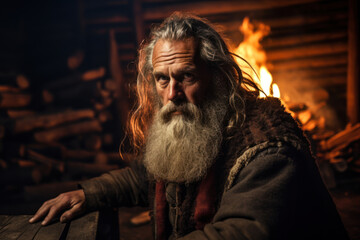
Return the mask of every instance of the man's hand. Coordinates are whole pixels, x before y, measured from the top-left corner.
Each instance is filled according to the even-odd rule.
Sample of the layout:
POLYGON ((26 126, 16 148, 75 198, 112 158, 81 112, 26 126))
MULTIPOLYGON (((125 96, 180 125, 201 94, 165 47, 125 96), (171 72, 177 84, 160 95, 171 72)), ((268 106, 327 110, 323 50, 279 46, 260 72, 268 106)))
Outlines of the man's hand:
POLYGON ((78 190, 60 194, 60 195, 53 199, 47 201, 43 203, 43 204, 38 210, 34 216, 28 222, 33 223, 43 219, 42 225, 47 225, 55 217, 59 215, 63 212, 60 218, 60 222, 66 222, 84 213, 85 211, 84 207, 85 197, 84 191, 82 190, 78 190))

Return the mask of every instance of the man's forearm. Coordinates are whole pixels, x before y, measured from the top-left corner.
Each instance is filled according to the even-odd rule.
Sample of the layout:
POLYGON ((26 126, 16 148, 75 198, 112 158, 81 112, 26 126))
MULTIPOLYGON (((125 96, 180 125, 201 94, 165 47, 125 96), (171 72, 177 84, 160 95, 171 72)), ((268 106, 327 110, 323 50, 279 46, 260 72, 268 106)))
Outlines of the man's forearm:
POLYGON ((146 202, 146 197, 141 188, 141 185, 137 176, 135 172, 130 168, 123 169, 115 170, 97 177, 80 183, 81 188, 84 189, 86 200, 86 210, 91 211, 101 209, 107 207, 129 206, 142 205, 146 202))

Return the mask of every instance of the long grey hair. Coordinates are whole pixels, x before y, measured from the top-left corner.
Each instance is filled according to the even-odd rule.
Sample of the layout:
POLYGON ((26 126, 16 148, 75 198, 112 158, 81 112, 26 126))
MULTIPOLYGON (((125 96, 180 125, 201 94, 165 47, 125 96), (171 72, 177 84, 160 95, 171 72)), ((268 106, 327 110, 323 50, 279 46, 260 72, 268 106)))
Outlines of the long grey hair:
POLYGON ((154 115, 154 102, 156 102, 154 94, 154 82, 152 61, 152 57, 154 46, 159 39, 170 40, 181 40, 189 38, 194 38, 198 44, 199 55, 201 59, 209 68, 214 79, 221 79, 221 83, 227 90, 230 116, 226 128, 228 132, 241 125, 245 118, 243 97, 245 92, 258 95, 259 90, 256 84, 249 77, 245 77, 238 65, 234 59, 235 54, 231 53, 222 37, 207 20, 190 14, 180 13, 176 12, 166 19, 161 25, 153 28, 150 35, 150 39, 147 43, 143 43, 139 51, 137 89, 138 104, 136 109, 132 115, 129 126, 132 139, 133 147, 137 150, 141 148, 145 142, 148 127, 154 115))

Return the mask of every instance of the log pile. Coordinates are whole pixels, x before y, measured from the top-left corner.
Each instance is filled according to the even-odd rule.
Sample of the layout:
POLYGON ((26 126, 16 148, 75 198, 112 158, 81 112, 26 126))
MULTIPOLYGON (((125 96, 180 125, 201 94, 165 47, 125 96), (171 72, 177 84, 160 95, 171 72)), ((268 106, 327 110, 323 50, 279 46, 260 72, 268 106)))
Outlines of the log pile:
MULTIPOLYGON (((106 172, 123 167, 132 159, 132 155, 124 154, 121 158, 118 152, 119 142, 114 141, 122 136, 116 136, 116 122, 126 122, 126 118, 119 120, 116 114, 116 96, 119 92, 117 84, 104 66, 91 69, 78 69, 84 55, 69 56, 68 63, 69 72, 67 76, 49 80, 40 85, 33 80, 22 75, 0 75, 0 182, 1 180, 0 191, 10 191, 28 185, 35 189, 40 188, 45 184, 55 186, 58 182, 71 183, 91 177, 94 177, 106 172)), ((127 113, 123 113, 119 116, 127 116, 127 113)), ((126 104, 125 112, 129 109, 126 104)))
MULTIPOLYGON (((360 172, 360 123, 353 125, 349 124, 342 130, 329 130, 333 128, 327 123, 332 120, 329 114, 326 119, 323 110, 329 108, 327 101, 321 101, 310 108, 306 103, 284 103, 287 109, 305 132, 310 141, 313 153, 317 158, 319 167, 326 185, 331 188, 336 187, 337 183, 335 177, 336 173, 353 172, 360 172)), ((319 99, 326 100, 319 96, 322 94, 318 94, 319 99)), ((323 97, 327 94, 323 93, 323 97)))

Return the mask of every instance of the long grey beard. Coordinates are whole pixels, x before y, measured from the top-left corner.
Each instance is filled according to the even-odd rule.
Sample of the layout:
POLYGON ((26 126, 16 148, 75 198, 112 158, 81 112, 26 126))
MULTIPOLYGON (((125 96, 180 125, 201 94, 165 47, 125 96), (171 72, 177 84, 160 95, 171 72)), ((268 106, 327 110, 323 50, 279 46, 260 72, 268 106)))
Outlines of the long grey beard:
POLYGON ((227 105, 226 101, 217 99, 218 100, 211 100, 200 109, 192 103, 187 103, 180 106, 177 106, 171 102, 160 109, 156 115, 148 133, 144 157, 144 164, 148 172, 158 179, 173 182, 182 182, 189 183, 199 180, 206 174, 208 169, 214 162, 219 152, 222 141, 222 123, 227 110, 227 105), (183 114, 177 115, 172 114, 178 110, 183 114))

